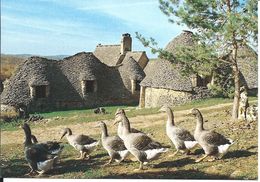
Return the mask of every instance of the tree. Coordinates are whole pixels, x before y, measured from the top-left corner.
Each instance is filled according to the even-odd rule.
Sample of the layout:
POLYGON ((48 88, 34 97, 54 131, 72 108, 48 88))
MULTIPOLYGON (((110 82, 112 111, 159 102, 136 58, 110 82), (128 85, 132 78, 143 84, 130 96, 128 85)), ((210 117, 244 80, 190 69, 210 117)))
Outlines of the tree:
POLYGON ((157 47, 157 44, 153 38, 147 39, 140 34, 136 32, 136 36, 146 47, 150 47, 153 53, 159 53, 159 56, 181 65, 184 67, 183 72, 199 72, 218 65, 220 62, 224 62, 232 68, 232 73, 235 87, 232 114, 233 119, 238 119, 238 113, 240 93, 240 80, 239 73, 240 73, 237 62, 237 53, 239 46, 246 45, 257 45, 257 15, 257 0, 198 0, 194 1, 188 0, 159 0, 159 7, 164 14, 168 16, 169 22, 180 25, 185 25, 195 33, 195 38, 198 44, 192 51, 188 48, 180 48, 178 52, 174 55, 162 49, 157 47), (190 60, 196 60, 196 65, 192 67, 190 60))

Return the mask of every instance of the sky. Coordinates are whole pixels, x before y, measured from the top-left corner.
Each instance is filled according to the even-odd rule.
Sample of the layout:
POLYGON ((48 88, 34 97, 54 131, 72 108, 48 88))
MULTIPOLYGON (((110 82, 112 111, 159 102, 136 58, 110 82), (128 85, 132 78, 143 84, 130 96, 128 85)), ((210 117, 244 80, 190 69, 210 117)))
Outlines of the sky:
POLYGON ((165 47, 169 41, 182 32, 186 28, 169 23, 167 18, 160 10, 158 0, 1 0, 1 53, 10 54, 24 54, 47 55, 72 55, 82 51, 89 52, 93 52, 97 44, 119 44, 123 33, 130 33, 132 37, 132 50, 145 50, 150 58, 157 56, 151 53, 150 48, 145 48, 135 36, 135 32, 139 32, 146 37, 153 37, 158 43, 158 47, 165 47))

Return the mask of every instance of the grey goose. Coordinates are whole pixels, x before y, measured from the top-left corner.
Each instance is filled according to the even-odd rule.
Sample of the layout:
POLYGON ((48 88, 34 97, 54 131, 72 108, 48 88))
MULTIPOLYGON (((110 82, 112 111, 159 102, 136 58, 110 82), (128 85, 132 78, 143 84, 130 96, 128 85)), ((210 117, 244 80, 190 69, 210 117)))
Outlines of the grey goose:
POLYGON ((204 129, 203 124, 203 118, 201 113, 197 108, 196 110, 195 108, 191 110, 191 114, 195 116, 197 119, 196 130, 195 128, 194 137, 195 139, 203 149, 205 153, 206 154, 195 162, 199 162, 205 159, 206 157, 211 156, 213 158, 208 161, 213 161, 219 157, 222 154, 221 158, 227 152, 230 146, 234 143, 232 139, 227 138, 220 134, 214 131, 206 130, 204 129))
POLYGON ((143 133, 132 133, 130 129, 130 123, 123 109, 121 109, 117 111, 114 124, 121 122, 123 123, 123 132, 122 130, 123 135, 122 140, 123 138, 124 144, 130 153, 138 160, 140 164, 138 169, 134 169, 137 170, 143 170, 143 165, 149 162, 149 161, 157 159, 161 154, 167 152, 169 148, 165 148, 158 142, 153 141, 150 137, 143 133))

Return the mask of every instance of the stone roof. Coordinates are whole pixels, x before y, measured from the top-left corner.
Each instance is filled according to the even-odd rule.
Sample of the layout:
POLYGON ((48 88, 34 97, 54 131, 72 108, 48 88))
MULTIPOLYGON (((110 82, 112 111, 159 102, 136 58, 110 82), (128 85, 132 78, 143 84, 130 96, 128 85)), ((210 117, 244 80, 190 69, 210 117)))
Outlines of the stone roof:
POLYGON ((239 47, 238 52, 238 65, 239 69, 242 74, 242 84, 246 84, 249 89, 258 88, 258 71, 257 66, 258 56, 257 54, 251 47, 247 46, 242 46, 244 47, 239 47))
POLYGON ((194 46, 193 33, 190 31, 184 30, 181 34, 174 38, 169 42, 165 48, 165 50, 172 53, 173 55, 176 52, 176 48, 179 46, 194 46))
POLYGON ((39 85, 48 85, 50 80, 51 80, 52 74, 52 67, 54 66, 55 62, 54 60, 49 60, 44 58, 38 57, 33 57, 29 58, 18 68, 16 72, 10 79, 1 95, 1 102, 5 104, 14 105, 23 103, 27 105, 30 101, 30 94, 28 85, 34 86, 39 85))
POLYGON ((44 101, 45 107, 49 109, 56 107, 56 104, 63 103, 76 103, 86 107, 94 107, 109 104, 118 104, 136 102, 139 100, 134 100, 131 91, 131 86, 130 79, 134 78, 138 80, 144 78, 144 73, 136 61, 131 58, 123 62, 123 65, 118 68, 116 67, 110 67, 103 63, 92 53, 82 52, 66 58, 60 61, 50 60, 39 57, 31 57, 23 64, 11 78, 7 86, 3 91, 1 95, 1 103, 9 105, 16 105, 20 104, 29 105, 31 109, 34 109, 37 103, 30 95, 30 86, 37 85, 50 85, 50 94, 44 101), (81 82, 84 80, 96 80, 97 86, 97 91, 93 93, 86 93, 83 97, 81 82))
POLYGON ((102 62, 109 66, 114 66, 118 64, 118 60, 119 60, 121 55, 120 52, 121 47, 120 44, 116 45, 103 45, 99 44, 98 46, 97 44, 95 51, 94 50, 94 55, 102 62))
POLYGON ((134 51, 130 52, 127 52, 125 56, 124 60, 127 60, 131 57, 138 62, 142 56, 145 52, 143 51, 134 51))
POLYGON ((144 71, 142 69, 135 59, 134 58, 130 56, 130 57, 124 59, 122 63, 123 65, 119 67, 120 74, 121 73, 123 73, 123 77, 127 77, 133 80, 138 80, 140 81, 144 79, 145 75, 144 71))
POLYGON ((153 61, 149 61, 144 71, 146 75, 146 76, 143 80, 140 85, 142 86, 156 88, 170 89, 178 91, 192 91, 192 84, 190 79, 181 75, 180 72, 177 67, 174 67, 171 62, 162 59, 158 59, 153 61))
MULTIPOLYGON (((59 62, 58 70, 59 68, 59 70, 57 76, 60 77, 54 80, 61 83, 58 83, 53 85, 55 91, 55 98, 59 100, 68 100, 68 96, 69 94, 69 99, 76 100, 81 100, 82 95, 80 94, 82 93, 81 88, 80 82, 83 80, 93 80, 97 79, 98 73, 99 75, 98 70, 106 66, 98 60, 91 52, 81 52, 66 58, 64 58, 64 60, 59 62)), ((105 74, 107 73, 102 73, 105 74)))

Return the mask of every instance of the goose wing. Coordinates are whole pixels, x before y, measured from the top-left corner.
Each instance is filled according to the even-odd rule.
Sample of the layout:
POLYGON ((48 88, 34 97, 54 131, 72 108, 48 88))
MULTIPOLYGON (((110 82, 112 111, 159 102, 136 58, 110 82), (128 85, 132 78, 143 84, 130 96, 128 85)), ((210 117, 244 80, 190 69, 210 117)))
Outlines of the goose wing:
POLYGON ((190 132, 184 129, 179 128, 174 131, 176 131, 176 135, 180 140, 187 141, 195 141, 194 137, 192 135, 190 132))
POLYGON ((143 133, 143 132, 134 128, 131 128, 131 133, 143 133))
POLYGON ((48 150, 53 151, 51 150, 56 150, 61 148, 60 142, 61 144, 61 142, 52 141, 48 141, 47 140, 46 145, 48 149, 48 150))
POLYGON ((126 150, 126 148, 123 141, 120 137, 116 136, 114 136, 110 138, 109 139, 107 143, 107 146, 108 144, 111 148, 112 149, 116 151, 121 151, 126 150))
POLYGON ((144 134, 140 133, 135 133, 137 134, 133 134, 130 136, 131 146, 139 150, 146 150, 160 148, 161 146, 162 145, 158 142, 153 141, 151 138, 144 134))
POLYGON ((48 158, 48 154, 49 154, 47 150, 43 148, 39 145, 35 146, 32 146, 28 148, 26 148, 25 153, 26 160, 27 159, 32 160, 37 162, 47 160, 48 158))
POLYGON ((97 140, 94 139, 88 136, 84 135, 76 135, 74 139, 74 142, 78 144, 79 145, 85 145, 93 143, 97 141, 97 140))
POLYGON ((214 131, 208 131, 210 132, 206 132, 203 136, 203 139, 209 144, 216 145, 220 145, 231 144, 229 140, 222 135, 214 131))

